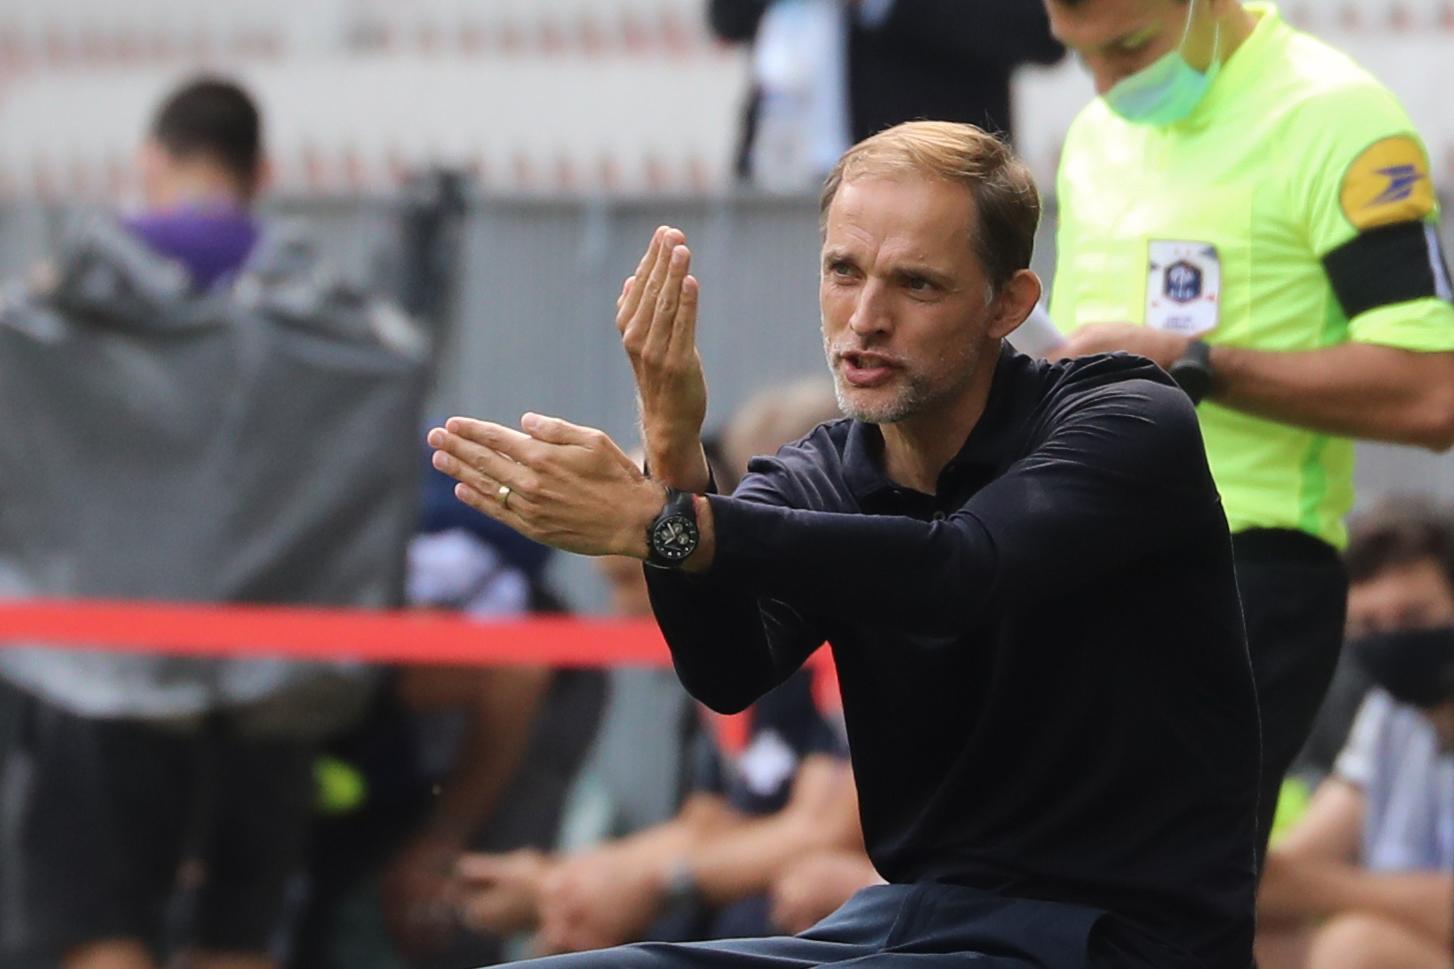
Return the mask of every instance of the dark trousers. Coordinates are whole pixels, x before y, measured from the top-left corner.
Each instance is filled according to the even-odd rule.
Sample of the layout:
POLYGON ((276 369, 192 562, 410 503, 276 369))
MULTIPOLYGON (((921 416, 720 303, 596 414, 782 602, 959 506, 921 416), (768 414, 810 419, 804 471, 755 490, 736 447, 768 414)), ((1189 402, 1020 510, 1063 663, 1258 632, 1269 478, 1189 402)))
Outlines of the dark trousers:
POLYGON ((108 939, 134 939, 164 953, 187 947, 222 952, 263 954, 272 950, 286 921, 288 886, 301 861, 312 803, 315 745, 311 741, 241 736, 219 717, 186 731, 143 721, 82 718, 28 696, 0 784, 0 886, 7 921, 0 925, 0 967, 23 954, 57 955, 76 946, 108 939))
POLYGON ((1258 819, 1258 868, 1266 850, 1283 777, 1305 742, 1332 679, 1343 640, 1347 597, 1347 576, 1334 548, 1299 531, 1259 529, 1233 535, 1234 553, 1261 720, 1262 738, 1262 765, 1258 819))
POLYGON ((1192 964, 1157 946, 1155 952, 1132 951, 1125 942, 1101 930, 1103 913, 1095 909, 1072 905, 1006 898, 946 884, 872 886, 857 893, 837 912, 799 936, 690 943, 647 943, 518 963, 524 969, 806 969, 826 965, 855 969, 1098 969, 1171 969, 1192 964))

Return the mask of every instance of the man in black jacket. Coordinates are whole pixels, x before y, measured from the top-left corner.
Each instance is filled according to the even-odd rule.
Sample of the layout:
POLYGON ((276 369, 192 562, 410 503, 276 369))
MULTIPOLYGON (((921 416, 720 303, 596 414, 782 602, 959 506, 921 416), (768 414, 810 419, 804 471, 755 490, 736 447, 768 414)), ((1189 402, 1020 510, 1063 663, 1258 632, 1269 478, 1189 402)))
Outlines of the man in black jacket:
MULTIPOLYGON (((1063 48, 1051 37, 1043 4, 1015 0, 825 0, 842 8, 834 52, 824 52, 841 70, 842 131, 846 137, 816 174, 819 179, 848 145, 901 122, 927 118, 971 123, 990 131, 1011 133, 1010 79, 1015 68, 1026 63, 1052 64, 1062 56, 1063 48)), ((712 32, 727 42, 757 41, 765 16, 778 0, 710 0, 709 15, 712 32)), ((759 75, 746 106, 738 162, 739 175, 753 178, 752 158, 764 102, 764 82, 759 75)))
POLYGON ((1017 354, 1002 342, 1036 304, 1041 283, 1028 266, 1040 206, 1030 175, 999 140, 969 125, 923 122, 900 125, 853 147, 825 186, 820 302, 825 350, 847 419, 826 423, 773 457, 756 459, 731 498, 714 495, 699 438, 707 400, 694 338, 698 290, 681 233, 663 227, 623 293, 617 321, 636 373, 651 477, 643 476, 601 432, 528 413, 520 431, 457 417, 430 433, 437 467, 460 480, 456 493, 469 504, 537 539, 586 554, 627 554, 646 560, 654 609, 685 687, 718 711, 742 710, 830 641, 839 674, 866 849, 888 884, 868 888, 799 937, 676 947, 643 946, 575 957, 570 969, 767 969, 862 960, 893 969, 965 965, 999 968, 1245 969, 1251 961, 1258 720, 1225 523, 1189 399, 1151 362, 1123 353, 1052 364, 1017 354))

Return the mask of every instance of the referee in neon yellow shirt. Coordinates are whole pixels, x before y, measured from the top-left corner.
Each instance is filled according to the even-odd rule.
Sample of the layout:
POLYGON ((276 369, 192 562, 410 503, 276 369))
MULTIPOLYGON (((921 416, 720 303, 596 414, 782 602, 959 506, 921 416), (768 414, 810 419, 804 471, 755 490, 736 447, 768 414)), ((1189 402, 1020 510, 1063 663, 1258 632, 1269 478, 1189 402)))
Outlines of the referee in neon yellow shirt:
POLYGON ((1068 338, 1059 352, 1070 356, 1122 349, 1147 356, 1171 371, 1196 400, 1211 464, 1231 525, 1264 733, 1260 844, 1265 848, 1282 776, 1304 741, 1333 672, 1342 639, 1347 583, 1337 555, 1345 540, 1343 518, 1353 502, 1353 438, 1448 449, 1454 442, 1454 316, 1449 277, 1436 233, 1437 203, 1425 147, 1395 97, 1347 56, 1288 25, 1271 5, 1230 0, 1046 0, 1054 34, 1081 57, 1101 94, 1075 121, 1067 137, 1058 180, 1060 226, 1050 315, 1068 338))

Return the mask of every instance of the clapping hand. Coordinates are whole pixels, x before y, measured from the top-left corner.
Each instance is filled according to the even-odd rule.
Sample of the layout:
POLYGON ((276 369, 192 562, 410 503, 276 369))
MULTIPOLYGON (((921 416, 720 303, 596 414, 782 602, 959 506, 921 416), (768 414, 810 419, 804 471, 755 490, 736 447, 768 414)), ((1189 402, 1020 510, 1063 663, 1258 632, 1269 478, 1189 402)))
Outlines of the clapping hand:
POLYGON ((456 496, 470 506, 533 540, 564 550, 589 555, 619 554, 647 558, 646 529, 665 504, 665 488, 648 479, 604 432, 554 418, 526 413, 519 431, 498 424, 457 416, 429 432, 428 443, 437 449, 432 459, 434 467, 457 480, 456 496))
POLYGON ((665 485, 696 492, 706 491, 710 475, 699 438, 707 404, 705 379, 695 343, 698 283, 689 272, 690 254, 681 231, 663 226, 656 231, 634 274, 625 281, 617 305, 617 325, 638 385, 650 480, 603 431, 536 414, 525 414, 518 431, 499 424, 456 416, 428 433, 435 468, 457 479, 456 496, 467 504, 532 539, 568 551, 591 555, 618 554, 646 558, 646 529, 665 504, 665 485))
POLYGON ((625 280, 617 305, 617 327, 635 375, 640 401, 643 434, 648 463, 654 477, 681 490, 703 492, 708 485, 708 467, 699 441, 707 406, 706 383, 695 340, 699 292, 698 280, 689 273, 691 255, 681 230, 664 226, 657 229, 634 274, 625 280))

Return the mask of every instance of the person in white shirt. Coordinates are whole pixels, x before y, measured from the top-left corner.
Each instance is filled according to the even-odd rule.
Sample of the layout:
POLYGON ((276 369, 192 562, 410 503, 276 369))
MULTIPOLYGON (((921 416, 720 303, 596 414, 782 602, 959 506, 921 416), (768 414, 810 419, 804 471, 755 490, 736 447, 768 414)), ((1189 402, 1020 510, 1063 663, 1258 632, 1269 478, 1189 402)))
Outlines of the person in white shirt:
POLYGON ((1454 928, 1454 720, 1448 676, 1454 669, 1454 513, 1417 503, 1386 507, 1358 522, 1345 558, 1350 573, 1349 646, 1367 663, 1376 686, 1368 693, 1332 775, 1319 786, 1303 819, 1270 849, 1259 896, 1258 960, 1263 969, 1354 969, 1396 965, 1403 969, 1449 969, 1454 928))

